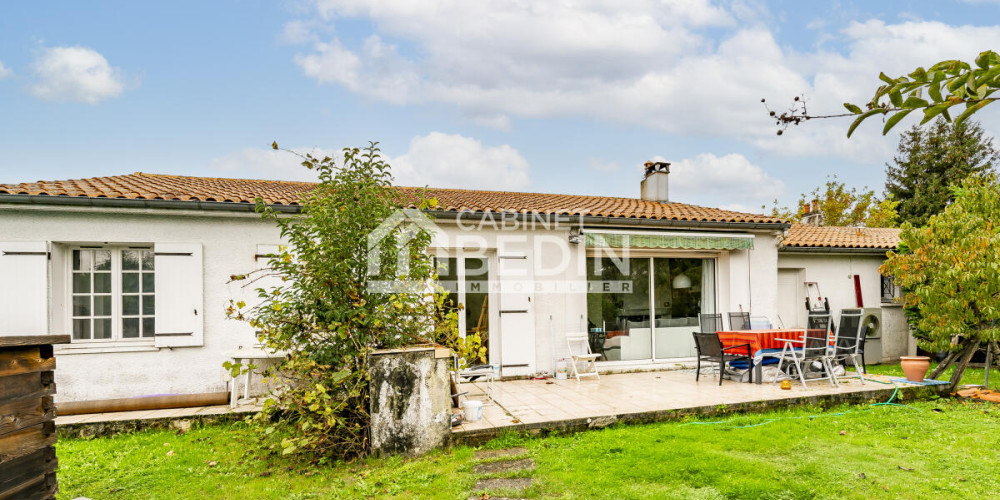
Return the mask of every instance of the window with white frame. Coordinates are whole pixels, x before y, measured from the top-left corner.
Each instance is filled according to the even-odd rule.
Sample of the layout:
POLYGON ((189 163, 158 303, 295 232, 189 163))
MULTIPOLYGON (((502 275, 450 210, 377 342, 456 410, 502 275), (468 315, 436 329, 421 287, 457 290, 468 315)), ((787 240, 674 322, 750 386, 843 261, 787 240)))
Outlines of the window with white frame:
POLYGON ((110 247, 81 247, 72 249, 70 268, 71 277, 70 299, 72 338, 74 342, 136 341, 152 340, 155 326, 154 255, 152 248, 110 247))

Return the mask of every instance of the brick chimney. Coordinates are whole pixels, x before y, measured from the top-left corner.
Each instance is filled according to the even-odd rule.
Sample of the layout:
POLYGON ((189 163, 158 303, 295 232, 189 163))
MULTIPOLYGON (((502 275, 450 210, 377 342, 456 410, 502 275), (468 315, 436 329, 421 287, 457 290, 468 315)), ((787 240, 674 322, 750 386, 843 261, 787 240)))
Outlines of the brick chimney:
POLYGON ((644 173, 644 177, 641 183, 641 200, 652 201, 665 203, 669 202, 669 188, 668 179, 670 171, 670 163, 666 162, 656 162, 650 161, 645 163, 644 173))
POLYGON ((802 217, 802 224, 817 226, 822 226, 824 221, 824 217, 820 207, 820 203, 818 199, 814 199, 811 203, 806 203, 805 208, 806 210, 802 217))

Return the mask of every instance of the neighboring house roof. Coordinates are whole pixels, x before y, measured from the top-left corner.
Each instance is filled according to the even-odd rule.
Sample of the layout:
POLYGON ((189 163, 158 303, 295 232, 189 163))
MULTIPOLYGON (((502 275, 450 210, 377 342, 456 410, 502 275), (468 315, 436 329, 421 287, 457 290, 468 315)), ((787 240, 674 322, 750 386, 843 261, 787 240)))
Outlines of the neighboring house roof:
MULTIPOLYGON (((127 175, 58 181, 42 181, 18 184, 0 184, 0 202, 4 201, 4 195, 29 196, 36 202, 45 203, 44 197, 106 199, 185 201, 225 203, 252 204, 258 196, 268 204, 295 207, 304 193, 314 187, 314 183, 264 180, 214 178, 135 173, 127 175)), ((433 188, 425 191, 438 200, 437 211, 508 212, 637 219, 786 225, 784 221, 779 218, 679 203, 663 203, 630 198, 433 188)), ((423 188, 400 187, 405 196, 415 202, 423 188)))
POLYGON ((894 228, 871 228, 793 224, 782 242, 783 249, 824 249, 833 250, 837 249, 874 250, 893 250, 897 248, 900 242, 900 229, 894 228))

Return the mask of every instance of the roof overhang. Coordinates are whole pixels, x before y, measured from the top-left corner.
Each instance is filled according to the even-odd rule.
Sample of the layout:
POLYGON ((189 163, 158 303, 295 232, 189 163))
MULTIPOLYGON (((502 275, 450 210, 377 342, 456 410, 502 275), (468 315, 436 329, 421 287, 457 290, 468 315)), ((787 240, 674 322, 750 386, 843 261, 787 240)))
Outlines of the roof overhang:
POLYGON ((760 230, 782 231, 788 229, 792 225, 787 223, 772 223, 686 220, 639 218, 611 217, 601 216, 507 212, 449 211, 441 210, 430 210, 426 212, 434 217, 449 220, 478 221, 502 217, 511 220, 524 221, 529 220, 543 220, 551 222, 574 223, 585 226, 590 224, 606 226, 627 227, 659 227, 721 229, 760 230))
MULTIPOLYGON (((55 206, 89 207, 110 208, 136 208, 186 210, 195 210, 219 212, 255 212, 256 208, 255 204, 249 203, 208 201, 137 199, 69 196, 27 195, 20 194, 16 195, 0 195, 0 204, 42 205, 55 206)), ((300 212, 301 206, 295 205, 271 204, 271 208, 278 212, 289 213, 300 212)))
MULTIPOLYGON (((622 226, 720 229, 759 230, 784 231, 792 226, 788 223, 710 221, 618 217, 541 213, 428 210, 427 210, 425 212, 434 217, 447 220, 479 221, 501 217, 512 221, 543 220, 553 222, 622 226)), ((37 195, 15 194, 0 194, 0 204, 47 206, 59 206, 127 209, 132 208, 178 210, 194 210, 210 212, 255 212, 256 207, 253 203, 186 200, 169 200, 37 195)), ((270 204, 271 208, 280 213, 299 213, 302 205, 270 204)))
POLYGON ((885 256, 888 252, 896 249, 876 248, 844 247, 801 247, 783 246, 779 248, 779 252, 786 253, 813 254, 836 254, 867 255, 880 255, 885 256))

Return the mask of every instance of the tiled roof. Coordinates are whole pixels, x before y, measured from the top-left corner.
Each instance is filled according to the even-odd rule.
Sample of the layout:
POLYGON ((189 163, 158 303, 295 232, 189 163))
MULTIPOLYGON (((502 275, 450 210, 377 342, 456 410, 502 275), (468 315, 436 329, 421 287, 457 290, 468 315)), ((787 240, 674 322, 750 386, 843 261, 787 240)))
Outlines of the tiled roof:
POLYGON ((793 224, 782 242, 783 247, 796 248, 842 248, 865 249, 881 249, 890 250, 898 247, 900 240, 900 229, 894 228, 868 228, 829 226, 816 226, 800 224, 793 224))
MULTIPOLYGON (((136 174, 63 181, 42 181, 18 184, 0 184, 0 203, 5 195, 53 196, 73 197, 252 203, 258 197, 273 205, 297 205, 303 193, 314 187, 314 183, 264 180, 213 178, 137 173, 136 174)), ((453 211, 532 213, 654 219, 683 221, 779 224, 784 222, 778 218, 678 203, 662 203, 629 198, 552 194, 429 188, 428 195, 438 199, 438 210, 453 211)), ((407 199, 416 200, 422 188, 400 187, 407 199)))

